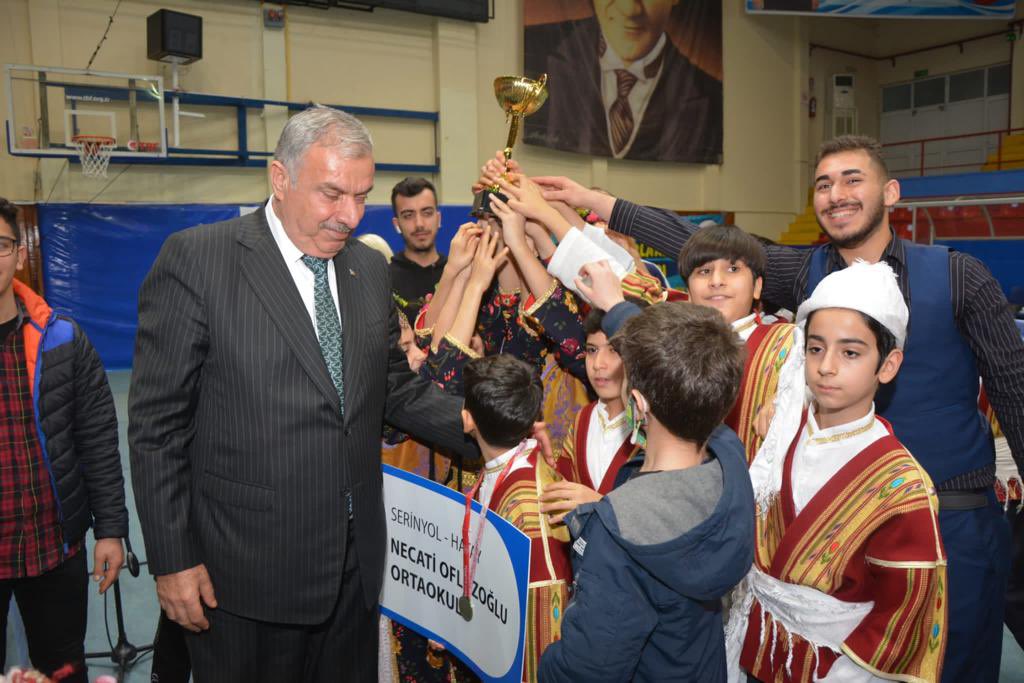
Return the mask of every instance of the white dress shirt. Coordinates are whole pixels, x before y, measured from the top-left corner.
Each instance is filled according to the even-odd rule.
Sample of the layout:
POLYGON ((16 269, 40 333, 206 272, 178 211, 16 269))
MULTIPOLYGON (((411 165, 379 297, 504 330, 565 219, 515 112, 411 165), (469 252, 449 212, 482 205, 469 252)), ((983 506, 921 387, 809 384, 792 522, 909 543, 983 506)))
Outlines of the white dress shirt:
POLYGON ((744 343, 748 341, 754 330, 757 327, 756 322, 756 314, 753 313, 749 315, 733 322, 731 326, 744 343))
POLYGON ((659 65, 653 76, 649 77, 645 74, 647 66, 659 58, 667 43, 667 36, 663 33, 654 47, 643 59, 635 62, 627 68, 611 46, 607 44, 605 52, 599 59, 601 72, 602 98, 608 124, 608 141, 611 149, 611 124, 610 109, 618 97, 618 81, 615 71, 622 69, 631 73, 638 78, 627 97, 634 123, 630 138, 620 151, 611 150, 615 158, 623 158, 629 151, 636 137, 649 102, 664 69, 663 63, 659 65))
MULTIPOLYGON (((314 298, 315 276, 302 260, 304 254, 291 240, 285 232, 283 225, 273 209, 273 198, 266 203, 265 213, 273 238, 278 247, 291 275, 313 325, 315 332, 317 330, 314 298)), ((335 275, 335 268, 333 260, 328 260, 328 281, 334 303, 337 310, 339 301, 337 279, 335 275)), ((338 314, 340 320, 340 308, 338 314)))
MULTIPOLYGON (((483 508, 489 507, 499 475, 512 456, 519 450, 520 446, 516 446, 493 459, 485 463, 484 476, 479 491, 478 500, 483 508)), ((529 466, 528 457, 538 443, 532 439, 527 439, 519 457, 509 470, 509 475, 515 471, 529 466)))
POLYGON ((815 406, 813 402, 808 409, 807 422, 801 435, 794 456, 792 467, 792 495, 797 515, 840 469, 857 456, 869 445, 889 433, 885 426, 876 418, 873 403, 869 414, 848 423, 824 429, 819 428, 814 417, 815 406))
POLYGON ((607 472, 616 453, 629 436, 629 429, 626 419, 626 414, 623 409, 615 418, 609 419, 606 405, 603 401, 599 400, 589 422, 586 443, 586 457, 588 473, 595 487, 599 487, 607 472))

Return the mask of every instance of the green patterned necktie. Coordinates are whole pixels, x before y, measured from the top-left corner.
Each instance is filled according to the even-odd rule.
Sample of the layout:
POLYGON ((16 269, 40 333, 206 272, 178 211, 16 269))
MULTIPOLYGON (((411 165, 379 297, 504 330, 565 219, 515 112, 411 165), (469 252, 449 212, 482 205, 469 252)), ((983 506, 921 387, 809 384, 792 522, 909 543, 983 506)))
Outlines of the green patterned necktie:
POLYGON ((328 279, 328 260, 306 255, 301 260, 313 273, 315 278, 314 295, 316 330, 323 357, 340 400, 341 413, 344 414, 344 401, 342 347, 342 329, 337 309, 330 291, 328 279))

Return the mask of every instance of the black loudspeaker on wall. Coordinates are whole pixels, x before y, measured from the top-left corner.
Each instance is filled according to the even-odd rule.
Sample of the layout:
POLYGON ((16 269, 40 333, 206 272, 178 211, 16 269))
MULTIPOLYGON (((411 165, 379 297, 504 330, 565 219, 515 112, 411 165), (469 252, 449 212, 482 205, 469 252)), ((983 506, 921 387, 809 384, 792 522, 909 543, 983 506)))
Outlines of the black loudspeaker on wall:
POLYGON ((161 8, 147 18, 147 55, 149 59, 173 63, 189 64, 202 58, 202 17, 161 8))

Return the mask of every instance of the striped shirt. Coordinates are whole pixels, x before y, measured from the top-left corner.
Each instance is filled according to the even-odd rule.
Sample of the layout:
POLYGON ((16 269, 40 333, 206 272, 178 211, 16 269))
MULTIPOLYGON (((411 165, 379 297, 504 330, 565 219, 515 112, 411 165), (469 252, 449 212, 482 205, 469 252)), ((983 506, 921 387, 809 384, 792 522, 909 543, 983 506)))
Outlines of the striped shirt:
MULTIPOLYGON (((955 323, 972 351, 989 398, 1006 436, 1018 468, 1024 468, 1024 346, 1002 289, 985 265, 975 257, 951 250, 949 262, 952 305, 955 323)), ((609 228, 633 237, 640 242, 671 256, 676 256, 698 226, 671 211, 641 206, 617 198, 609 222, 609 228)), ((804 299, 809 276, 811 249, 766 244, 767 260, 762 298, 794 312, 804 299)), ((984 467, 955 477, 938 486, 943 490, 965 490, 987 488, 994 484, 995 462, 984 467)), ((882 258, 896 272, 902 293, 909 309, 911 296, 906 270, 906 251, 902 239, 890 239, 882 258)), ((847 267, 839 251, 827 244, 827 273, 847 267)))

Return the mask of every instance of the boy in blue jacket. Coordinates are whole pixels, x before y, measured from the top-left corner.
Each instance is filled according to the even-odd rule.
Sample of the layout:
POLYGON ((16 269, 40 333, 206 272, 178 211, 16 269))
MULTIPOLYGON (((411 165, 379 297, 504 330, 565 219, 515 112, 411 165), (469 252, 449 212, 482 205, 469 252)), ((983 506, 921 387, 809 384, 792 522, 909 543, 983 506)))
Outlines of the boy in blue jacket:
POLYGON ((735 433, 720 424, 736 399, 744 362, 741 344, 717 310, 686 303, 665 303, 653 306, 627 321, 611 341, 627 368, 624 395, 635 441, 645 445, 645 459, 637 474, 600 501, 579 506, 565 518, 572 537, 574 595, 564 615, 561 640, 550 645, 540 661, 540 681, 726 681, 726 671, 721 599, 749 570, 753 559, 754 501, 743 446, 735 433))

